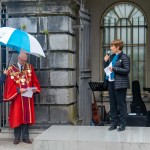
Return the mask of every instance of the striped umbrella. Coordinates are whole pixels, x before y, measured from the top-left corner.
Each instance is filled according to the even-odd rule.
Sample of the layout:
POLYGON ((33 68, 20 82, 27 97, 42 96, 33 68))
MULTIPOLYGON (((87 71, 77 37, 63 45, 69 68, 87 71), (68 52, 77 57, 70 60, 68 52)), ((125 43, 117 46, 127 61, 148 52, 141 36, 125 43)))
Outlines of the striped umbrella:
POLYGON ((19 52, 21 51, 19 50, 23 50, 27 53, 29 53, 37 56, 41 56, 45 57, 45 55, 41 46, 35 37, 30 34, 27 33, 27 32, 10 27, 1 27, 0 30, 0 44, 3 45, 4 45, 10 48, 19 52))

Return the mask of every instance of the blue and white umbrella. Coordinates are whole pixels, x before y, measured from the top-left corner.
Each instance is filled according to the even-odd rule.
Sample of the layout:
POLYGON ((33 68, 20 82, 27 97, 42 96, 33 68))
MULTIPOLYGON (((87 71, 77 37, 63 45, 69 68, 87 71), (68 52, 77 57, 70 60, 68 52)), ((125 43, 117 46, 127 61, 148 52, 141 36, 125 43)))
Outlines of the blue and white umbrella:
POLYGON ((45 57, 45 55, 42 48, 40 44, 35 37, 30 34, 27 33, 27 32, 13 28, 9 27, 1 27, 0 30, 0 44, 3 45, 4 45, 10 48, 19 52, 21 51, 19 50, 24 50, 25 52, 38 56, 42 55, 41 56, 45 57))

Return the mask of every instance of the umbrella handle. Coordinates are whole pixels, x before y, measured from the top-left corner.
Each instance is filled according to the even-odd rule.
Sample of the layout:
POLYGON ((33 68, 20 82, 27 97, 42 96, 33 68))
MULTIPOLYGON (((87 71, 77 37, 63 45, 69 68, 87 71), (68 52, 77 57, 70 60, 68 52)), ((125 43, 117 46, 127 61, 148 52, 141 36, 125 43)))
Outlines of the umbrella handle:
POLYGON ((11 54, 8 62, 8 66, 7 64, 6 69, 8 69, 9 65, 12 55, 12 52, 11 54))

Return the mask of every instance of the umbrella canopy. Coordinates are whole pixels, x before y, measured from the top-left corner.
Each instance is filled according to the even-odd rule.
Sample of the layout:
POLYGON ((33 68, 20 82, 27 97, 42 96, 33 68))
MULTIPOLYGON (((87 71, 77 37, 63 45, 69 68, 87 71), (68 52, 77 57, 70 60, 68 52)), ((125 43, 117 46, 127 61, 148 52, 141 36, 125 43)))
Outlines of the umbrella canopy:
POLYGON ((41 55, 41 56, 45 57, 45 55, 41 46, 35 37, 30 34, 27 33, 27 32, 13 28, 9 27, 1 27, 0 30, 0 44, 3 45, 4 45, 17 51, 20 52, 20 50, 24 50, 26 52, 37 56, 41 55))

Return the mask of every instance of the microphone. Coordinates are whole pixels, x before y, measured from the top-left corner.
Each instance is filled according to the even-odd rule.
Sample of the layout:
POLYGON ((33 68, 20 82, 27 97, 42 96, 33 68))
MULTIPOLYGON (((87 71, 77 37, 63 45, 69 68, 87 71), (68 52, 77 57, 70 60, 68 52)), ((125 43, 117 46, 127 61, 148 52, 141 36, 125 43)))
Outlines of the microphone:
POLYGON ((109 51, 107 51, 107 55, 110 56, 111 52, 109 51))

